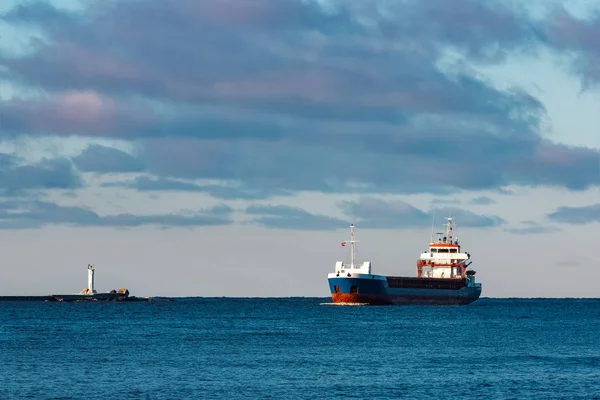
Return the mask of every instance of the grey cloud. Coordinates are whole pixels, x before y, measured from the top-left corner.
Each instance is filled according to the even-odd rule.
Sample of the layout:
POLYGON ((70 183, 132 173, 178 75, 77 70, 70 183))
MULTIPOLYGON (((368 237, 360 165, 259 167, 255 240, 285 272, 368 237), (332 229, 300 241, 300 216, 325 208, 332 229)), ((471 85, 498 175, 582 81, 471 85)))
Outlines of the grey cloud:
POLYGON ((211 226, 228 225, 232 223, 230 219, 221 215, 196 215, 188 216, 171 214, 163 215, 152 215, 144 216, 128 214, 122 214, 114 216, 108 216, 104 218, 103 223, 99 226, 124 227, 136 227, 148 225, 154 225, 165 228, 176 227, 188 227, 211 226))
POLYGON ((563 267, 576 267, 581 265, 582 264, 580 261, 574 260, 562 260, 564 261, 559 261, 555 263, 556 266, 563 267))
POLYGON ((471 204, 482 205, 487 205, 494 204, 497 202, 496 201, 486 196, 481 196, 475 198, 470 201, 471 204))
POLYGON ((75 189, 82 186, 81 179, 73 168, 71 161, 65 158, 45 159, 33 164, 29 164, 23 163, 15 157, 11 155, 3 154, 0 158, 0 189, 7 195, 20 193, 25 190, 36 189, 75 189))
POLYGON ((476 214, 470 211, 458 208, 454 208, 449 207, 436 210, 436 215, 441 215, 455 218, 457 226, 475 227, 477 228, 496 227, 504 224, 507 222, 502 218, 494 215, 482 214, 476 214))
POLYGON ((221 185, 213 184, 202 185, 186 180, 167 178, 157 178, 145 176, 140 176, 130 181, 120 181, 103 183, 102 186, 107 187, 120 187, 138 190, 139 191, 152 191, 156 192, 165 191, 171 191, 194 192, 205 193, 215 198, 226 200, 252 200, 265 199, 274 196, 289 196, 293 192, 279 189, 255 188, 244 186, 221 185))
POLYGON ((496 187, 496 191, 501 194, 504 195, 513 195, 515 194, 514 190, 509 189, 501 187, 497 188, 496 187))
POLYGON ((466 210, 447 207, 428 212, 423 211, 403 201, 391 201, 370 197, 364 197, 356 201, 344 201, 339 204, 342 211, 347 215, 354 218, 356 224, 366 228, 385 229, 424 227, 429 226, 434 222, 434 218, 453 217, 458 226, 477 227, 494 227, 503 224, 504 220, 496 216, 478 215, 466 210))
POLYGON ((533 221, 523 221, 520 223, 524 226, 513 228, 504 229, 505 231, 510 233, 522 235, 528 235, 545 234, 559 232, 562 230, 557 227, 545 224, 541 224, 537 222, 533 221))
MULTIPOLYGON (((558 186, 580 191, 598 182, 595 149, 566 147, 542 139, 537 131, 545 110, 535 97, 516 89, 499 90, 457 64, 443 72, 437 65, 448 45, 487 62, 496 62, 507 51, 528 49, 539 37, 524 14, 497 3, 483 3, 469 0, 420 2, 379 1, 376 5, 337 1, 324 8, 316 2, 259 0, 232 7, 226 2, 176 0, 146 2, 89 2, 81 16, 69 14, 59 18, 55 9, 24 5, 4 17, 14 24, 24 22, 42 27, 50 39, 26 55, 1 59, 9 78, 51 94, 35 101, 15 100, 2 104, 6 130, 13 135, 23 131, 41 134, 112 136, 136 140, 138 157, 102 165, 90 151, 75 160, 85 170, 144 170, 159 182, 144 183, 169 189, 167 179, 218 179, 235 184, 200 188, 179 184, 179 190, 206 191, 219 198, 265 198, 274 194, 305 190, 339 193, 454 193, 458 190, 491 190, 508 185, 558 186)), ((128 185, 149 190, 137 182, 128 185)))
POLYGON ((235 210, 230 206, 226 204, 222 203, 222 204, 217 205, 204 210, 203 212, 211 214, 220 215, 226 215, 231 213, 235 210))
MULTIPOLYGON (((167 100, 160 104, 147 101, 127 95, 112 95, 95 91, 66 88, 51 95, 26 100, 16 98, 12 100, 0 102, 0 112, 3 116, 1 135, 13 138, 25 132, 34 135, 43 135, 103 137, 128 139, 173 137, 234 140, 252 138, 264 140, 277 140, 298 130, 288 131, 283 123, 279 122, 269 115, 255 114, 241 110, 228 110, 227 106, 217 107, 209 104, 192 106, 167 100)), ((298 121, 297 126, 303 125, 298 121)))
POLYGON ((340 207, 345 214, 354 218, 356 225, 366 228, 386 229, 397 228, 406 228, 418 226, 425 226, 432 221, 428 214, 404 202, 400 201, 389 202, 379 199, 367 197, 369 198, 363 198, 358 201, 345 201, 340 203, 340 207))
MULTIPOLYGON (((429 38, 432 46, 440 46, 446 43, 450 43, 472 56, 485 61, 497 61, 503 58, 509 49, 524 51, 532 51, 531 47, 540 37, 538 32, 541 27, 536 25, 520 7, 511 8, 508 2, 467 0, 451 2, 443 0, 432 0, 427 2, 409 1, 385 1, 386 13, 392 17, 374 18, 378 22, 378 28, 398 37, 406 36, 409 32, 418 37, 429 38), (394 16, 403 14, 402 24, 398 24, 394 16)), ((365 14, 381 14, 381 8, 373 7, 369 3, 347 2, 352 6, 357 7, 365 14)))
POLYGON ((528 235, 547 234, 551 233, 560 232, 561 230, 557 228, 553 227, 541 226, 532 226, 528 227, 512 228, 504 230, 510 233, 522 235, 528 235))
MULTIPOLYGON (((450 8, 444 1, 400 3, 378 1, 388 11, 383 16, 376 4, 365 8, 348 2, 337 2, 328 12, 316 2, 263 0, 251 2, 242 7, 238 1, 234 9, 213 1, 173 0, 169 1, 119 2, 100 7, 100 2, 90 2, 82 19, 67 15, 57 25, 58 11, 36 3, 20 6, 6 17, 13 25, 23 21, 40 25, 52 40, 33 54, 3 61, 13 79, 57 92, 91 89, 114 98, 133 93, 149 98, 212 105, 225 105, 308 118, 383 120, 400 123, 413 113, 467 113, 496 118, 540 109, 539 102, 524 93, 499 91, 483 81, 461 72, 448 76, 436 67, 445 45, 462 46, 481 57, 491 52, 501 52, 532 40, 531 34, 515 12, 500 5, 490 6, 467 0, 456 0, 450 8), (400 45, 408 37, 415 45, 400 45)), ((182 130, 173 125, 156 121, 137 128, 140 134, 192 134, 198 130, 182 130)), ((204 124, 209 126, 226 122, 208 120, 204 124)), ((244 130, 240 123, 233 132, 244 130)), ((39 112, 27 116, 35 119, 39 112)))
POLYGON ((359 192, 424 193, 456 193, 456 189, 471 190, 493 189, 511 184, 538 186, 561 186, 576 190, 584 189, 598 182, 596 151, 585 147, 574 148, 552 144, 543 140, 518 137, 500 138, 463 132, 448 139, 454 144, 445 147, 446 140, 407 131, 397 138, 374 134, 368 138, 346 137, 340 138, 344 143, 337 146, 333 143, 322 144, 248 141, 230 143, 215 141, 181 141, 173 140, 140 142, 140 156, 145 160, 150 173, 160 176, 193 179, 199 178, 238 181, 249 187, 273 190, 277 189, 293 191, 305 190, 335 193, 359 192), (455 157, 462 153, 466 157, 455 157))
POLYGON ((122 181, 103 183, 102 186, 107 187, 120 187, 138 190, 141 191, 173 191, 196 192, 205 192, 205 187, 197 184, 176 179, 162 178, 152 178, 144 176, 140 176, 130 181, 122 181))
POLYGON ((275 188, 247 187, 236 187, 221 185, 207 185, 206 188, 207 192, 213 197, 225 200, 254 200, 265 199, 276 196, 290 196, 294 193, 292 191, 275 188))
POLYGON ((62 206, 54 203, 41 201, 0 202, 0 229, 30 229, 39 228, 49 225, 63 225, 83 227, 115 227, 120 228, 135 227, 151 225, 163 228, 176 227, 193 227, 204 226, 227 225, 232 223, 229 215, 233 210, 228 205, 220 205, 207 209, 185 214, 138 215, 130 214, 123 214, 102 216, 87 208, 70 206, 62 206))
POLYGON ((250 215, 261 215, 260 217, 254 218, 250 222, 271 228, 286 229, 309 230, 331 230, 345 227, 350 224, 346 221, 322 215, 310 213, 300 208, 281 205, 253 205, 246 208, 246 213, 250 215))
POLYGON ((56 24, 73 23, 73 18, 76 16, 64 10, 59 10, 53 5, 45 1, 31 1, 26 4, 18 4, 2 16, 2 19, 10 23, 28 23, 39 24, 40 22, 45 26, 51 26, 56 24))
POLYGON ((582 225, 596 222, 600 222, 600 203, 581 207, 561 207, 553 212, 546 215, 549 220, 560 223, 578 225, 582 225))
POLYGON ((456 198, 448 198, 450 199, 444 198, 436 198, 431 201, 431 204, 437 205, 440 204, 460 204, 461 202, 461 200, 456 198))
POLYGON ((579 20, 567 12, 563 7, 558 7, 552 15, 545 31, 551 45, 563 52, 570 51, 572 60, 571 66, 574 72, 581 76, 585 84, 596 84, 600 83, 600 45, 597 39, 600 35, 600 9, 587 20, 579 20))
POLYGON ((142 172, 145 168, 143 162, 138 158, 132 155, 114 148, 98 145, 90 145, 79 155, 72 160, 79 170, 87 172, 109 173, 120 172, 142 172))

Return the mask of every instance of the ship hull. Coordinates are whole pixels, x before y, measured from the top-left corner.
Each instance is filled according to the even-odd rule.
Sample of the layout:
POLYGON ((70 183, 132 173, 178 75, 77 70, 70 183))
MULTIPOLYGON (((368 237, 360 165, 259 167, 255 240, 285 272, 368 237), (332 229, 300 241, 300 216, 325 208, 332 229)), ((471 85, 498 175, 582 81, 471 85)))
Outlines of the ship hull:
POLYGON ((372 305, 464 305, 472 303, 480 297, 481 291, 481 285, 468 286, 465 279, 440 279, 424 278, 390 277, 375 275, 362 275, 356 274, 350 277, 333 274, 328 279, 333 303, 356 303, 372 305))

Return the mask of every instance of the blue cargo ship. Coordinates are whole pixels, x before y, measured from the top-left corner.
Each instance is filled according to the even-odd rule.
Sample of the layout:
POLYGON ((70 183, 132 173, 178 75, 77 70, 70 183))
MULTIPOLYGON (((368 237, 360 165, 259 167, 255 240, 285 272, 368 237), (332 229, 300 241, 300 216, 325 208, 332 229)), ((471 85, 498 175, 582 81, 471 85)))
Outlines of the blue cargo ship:
POLYGON ((475 271, 467 269, 471 263, 469 253, 462 251, 458 238, 454 239, 452 218, 447 218, 446 231, 437 233, 437 239, 430 242, 428 251, 422 253, 416 264, 417 277, 388 276, 373 274, 370 261, 365 261, 360 264, 356 264, 354 225, 351 225, 351 240, 342 242, 342 246, 350 245, 351 260, 349 264, 340 261, 336 262, 335 272, 328 274, 328 280, 333 303, 343 303, 377 305, 416 305, 420 304, 437 305, 459 305, 470 304, 480 297, 483 286, 475 281, 475 271))

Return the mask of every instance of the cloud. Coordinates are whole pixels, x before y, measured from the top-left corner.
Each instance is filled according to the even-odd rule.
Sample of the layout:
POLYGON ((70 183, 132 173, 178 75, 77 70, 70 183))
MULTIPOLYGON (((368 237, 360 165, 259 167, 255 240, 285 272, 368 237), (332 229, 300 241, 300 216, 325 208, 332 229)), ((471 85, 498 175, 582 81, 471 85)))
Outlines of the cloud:
POLYGON ((544 225, 534 221, 522 221, 522 227, 505 229, 505 231, 510 233, 522 235, 532 235, 554 233, 562 230, 554 226, 544 225))
POLYGON ((471 200, 469 203, 479 205, 487 205, 494 204, 497 202, 496 201, 486 196, 481 196, 471 200))
POLYGON ((515 191, 514 190, 501 187, 500 187, 496 189, 497 192, 503 195, 514 195, 515 193, 515 191))
POLYGON ((346 221, 322 215, 310 213, 300 208, 293 207, 282 205, 253 205, 246 208, 246 213, 252 215, 261 215, 260 217, 251 219, 251 222, 256 224, 271 228, 284 229, 311 230, 329 230, 347 227, 350 223, 346 221))
POLYGON ((541 105, 529 95, 517 91, 501 92, 483 81, 461 72, 449 76, 441 72, 436 64, 443 51, 444 43, 463 47, 473 54, 499 52, 530 40, 526 23, 502 6, 484 6, 468 0, 459 0, 449 8, 443 3, 398 5, 388 2, 379 2, 389 11, 383 16, 376 6, 363 7, 340 1, 327 10, 316 1, 255 1, 238 14, 225 6, 228 2, 174 0, 170 1, 124 2, 105 5, 92 1, 83 16, 66 15, 46 4, 21 5, 4 18, 14 24, 34 24, 45 30, 50 40, 36 51, 21 57, 3 59, 11 79, 57 93, 48 100, 30 107, 11 107, 14 118, 57 130, 93 135, 110 126, 107 135, 137 136, 178 135, 202 137, 211 131, 223 132, 221 136, 265 137, 285 135, 285 127, 272 123, 274 113, 305 118, 404 122, 408 116, 420 113, 478 114, 483 118, 499 119, 508 113, 536 112, 541 105), (161 117, 143 119, 144 113, 123 102, 132 93, 164 103, 146 113, 161 117), (224 106, 220 113, 197 118, 199 105, 206 109, 224 106), (66 102, 75 107, 76 114, 59 105, 66 102), (197 105, 190 112, 177 113, 187 105, 197 105), (255 111, 254 118, 244 118, 249 108, 255 111), (267 112, 267 118, 257 120, 257 112, 267 112), (51 122, 43 118, 49 114, 58 114, 51 122), (415 44, 400 44, 404 38, 410 38, 415 44), (427 29, 418 21, 427 21, 427 29))
POLYGON ((69 198, 74 199, 78 197, 76 192, 74 191, 69 191, 61 194, 61 197, 69 198))
POLYGON ((286 190, 274 188, 267 189, 247 187, 240 187, 220 185, 206 185, 205 189, 212 197, 225 200, 253 200, 266 199, 275 196, 291 196, 292 192, 286 190))
POLYGON ((457 226, 473 227, 478 228, 496 227, 504 224, 507 222, 502 218, 494 215, 478 214, 462 209, 449 207, 437 210, 437 214, 452 217, 457 226))
MULTIPOLYGON (((495 64, 511 52, 530 52, 539 44, 541 27, 527 19, 527 14, 497 2, 485 3, 470 0, 415 2, 334 2, 257 0, 232 9, 231 1, 153 0, 138 2, 103 2, 91 0, 80 13, 64 12, 44 3, 23 4, 2 17, 15 26, 38 27, 46 36, 29 51, 16 56, 0 55, 6 80, 31 89, 40 96, 16 97, 0 102, 0 113, 9 117, 3 122, 4 134, 104 136, 129 139, 135 147, 135 156, 91 147, 74 160, 82 170, 102 172, 148 172, 156 188, 180 185, 178 190, 207 191, 219 198, 265 198, 274 194, 313 191, 332 193, 454 193, 461 190, 493 190, 509 185, 550 186, 581 190, 598 183, 595 149, 568 147, 545 140, 538 134, 546 111, 537 97, 516 88, 497 88, 477 72, 465 67, 464 59, 495 64), (196 189, 193 182, 198 178, 229 183, 196 189), (449 51, 457 57, 457 62, 446 61, 449 51), (191 185, 174 184, 171 178, 191 185)), ((126 185, 145 190, 137 181, 126 185)))
POLYGON ((86 172, 109 173, 142 172, 146 168, 141 160, 130 154, 111 147, 96 145, 89 145, 82 153, 73 159, 74 163, 79 170, 86 172))
POLYGON ((252 200, 265 199, 274 196, 289 196, 292 192, 276 189, 270 190, 225 184, 221 185, 213 184, 201 185, 188 180, 165 178, 156 178, 144 176, 140 176, 130 181, 120 181, 103 183, 102 186, 107 187, 120 187, 138 190, 139 191, 151 191, 155 192, 166 191, 195 192, 206 193, 215 198, 226 200, 252 200))
POLYGON ((222 141, 166 140, 141 142, 139 151, 150 173, 160 176, 193 179, 218 179, 232 181, 264 190, 317 191, 332 193, 364 192, 411 193, 455 193, 456 189, 469 190, 492 189, 510 184, 538 186, 563 186, 579 190, 597 183, 597 154, 591 149, 560 146, 543 141, 519 138, 487 138, 483 135, 461 133, 449 136, 448 141, 422 132, 407 132, 396 137, 381 138, 376 136, 348 139, 338 147, 334 145, 280 142, 244 141, 232 143, 222 141), (454 157, 455 151, 469 153, 469 157, 454 157), (432 143, 436 143, 434 151, 428 151, 432 143))
POLYGON ((74 169, 70 160, 63 158, 45 159, 33 164, 24 163, 12 155, 4 153, 0 153, 0 190, 6 195, 11 195, 18 194, 26 190, 35 189, 75 189, 81 187, 82 183, 80 178, 74 169))
POLYGON ((596 222, 600 222, 600 203, 587 206, 579 207, 561 207, 553 212, 546 215, 549 220, 560 223, 578 225, 582 225, 596 222))
POLYGON ((83 207, 63 206, 54 203, 42 201, 6 201, 0 203, 0 229, 32 229, 39 228, 49 225, 62 225, 84 227, 109 227, 128 228, 152 225, 163 228, 178 227, 193 227, 204 226, 227 225, 232 223, 229 214, 234 210, 223 204, 207 209, 185 214, 168 214, 146 215, 123 214, 102 216, 91 210, 83 207))
POLYGON ((581 265, 582 264, 580 261, 574 260, 562 260, 564 261, 559 261, 555 263, 556 266, 563 267, 577 267, 581 265))
POLYGON ((558 7, 551 16, 546 28, 546 35, 549 42, 563 53, 567 51, 573 56, 571 65, 574 71, 581 76, 586 84, 596 83, 600 83, 600 46, 597 39, 600 35, 600 10, 597 9, 587 20, 577 19, 562 7, 558 7))
POLYGON ((43 1, 35 1, 28 4, 18 4, 3 15, 2 19, 10 23, 26 23, 30 22, 34 24, 44 21, 44 25, 49 26, 55 25, 60 26, 61 24, 75 22, 71 19, 75 16, 64 10, 60 10, 50 3, 43 1))
POLYGON ((127 136, 127 132, 138 130, 153 125, 154 117, 150 116, 151 111, 143 110, 141 105, 134 102, 126 102, 119 99, 115 99, 95 91, 80 89, 68 89, 55 93, 27 99, 17 97, 12 100, 0 102, 0 111, 3 116, 2 134, 10 136, 15 136, 24 133, 42 135, 58 135, 67 136, 74 135, 104 137, 114 137, 127 136))
POLYGON ((442 204, 460 204, 461 202, 461 200, 456 198, 448 198, 450 199, 444 198, 436 198, 431 201, 431 204, 435 205, 442 204))
POLYGON ((102 184, 105 187, 121 187, 143 191, 172 191, 195 192, 205 192, 205 187, 197 184, 176 179, 162 178, 157 179, 144 176, 140 176, 130 181, 111 182, 102 184))
POLYGON ((495 216, 478 215, 471 212, 457 208, 447 207, 428 212, 423 211, 405 202, 399 200, 391 201, 370 197, 364 197, 357 201, 344 201, 339 204, 342 211, 347 215, 353 218, 354 223, 365 228, 382 229, 388 229, 422 227, 430 226, 433 221, 434 215, 441 219, 442 216, 454 217, 457 225, 469 227, 492 227, 499 226, 505 222, 502 218, 495 216))
POLYGON ((528 23, 502 5, 482 5, 470 0, 458 0, 450 8, 442 1, 409 4, 380 1, 367 7, 339 1, 327 8, 316 1, 293 1, 257 0, 234 12, 230 2, 172 0, 140 2, 90 2, 82 16, 64 14, 47 4, 36 2, 18 7, 3 18, 11 23, 35 25, 45 31, 50 39, 35 52, 18 58, 4 60, 10 76, 21 82, 54 91, 93 89, 111 96, 136 93, 148 98, 207 104, 224 104, 316 118, 373 119, 403 120, 405 112, 473 112, 499 116, 520 106, 528 107, 529 96, 502 93, 482 81, 461 73, 452 78, 440 72, 435 64, 448 43, 478 57, 495 59, 509 49, 521 47, 533 39, 528 23))
POLYGON ((340 203, 340 207, 344 214, 348 215, 356 219, 355 224, 362 227, 367 228, 385 229, 405 227, 406 228, 417 226, 425 226, 432 221, 428 214, 404 202, 400 201, 389 202, 379 199, 367 197, 355 202, 353 201, 344 201, 340 203))

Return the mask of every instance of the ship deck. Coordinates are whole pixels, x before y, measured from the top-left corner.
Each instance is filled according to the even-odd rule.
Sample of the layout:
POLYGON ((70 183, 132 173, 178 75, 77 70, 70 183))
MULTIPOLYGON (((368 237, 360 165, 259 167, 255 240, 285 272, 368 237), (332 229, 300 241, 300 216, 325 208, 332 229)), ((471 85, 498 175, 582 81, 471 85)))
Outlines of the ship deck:
POLYGON ((389 288, 401 288, 424 289, 435 289, 458 290, 466 286, 466 279, 433 278, 402 277, 396 277, 390 276, 386 277, 389 288))

